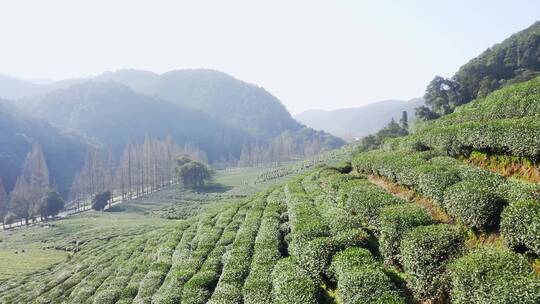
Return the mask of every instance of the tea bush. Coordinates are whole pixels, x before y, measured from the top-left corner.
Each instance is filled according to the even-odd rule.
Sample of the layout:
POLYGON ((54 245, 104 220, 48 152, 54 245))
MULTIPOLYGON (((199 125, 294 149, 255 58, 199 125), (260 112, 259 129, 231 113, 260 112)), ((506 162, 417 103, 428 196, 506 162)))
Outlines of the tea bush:
POLYGON ((414 228, 403 237, 400 247, 400 260, 405 272, 410 278, 408 281, 409 286, 420 299, 430 299, 432 300, 441 299, 443 295, 448 289, 448 280, 446 272, 447 263, 462 253, 464 246, 464 237, 460 231, 454 226, 443 224, 422 226, 414 228))
POLYGON ((504 206, 504 201, 500 198, 490 189, 479 184, 465 181, 458 183, 448 188, 445 192, 443 206, 450 215, 458 219, 467 226, 475 228, 481 231, 485 231, 496 226, 500 221, 500 214, 504 206))
POLYGON ((450 293, 453 302, 466 304, 481 303, 523 303, 527 304, 540 303, 540 279, 534 274, 530 265, 524 257, 506 250, 491 248, 484 248, 472 252, 458 259, 449 265, 449 270, 451 283, 452 287, 450 293))
POLYGON ((332 260, 330 271, 332 276, 338 285, 338 291, 337 295, 340 301, 345 304, 354 303, 404 303, 404 299, 399 294, 396 287, 390 278, 384 272, 381 266, 374 260, 369 251, 359 248, 350 248, 342 252, 336 254, 332 260), (384 302, 391 299, 393 302, 384 302))
POLYGON ((426 210, 423 208, 413 204, 400 204, 402 205, 391 206, 384 208, 381 213, 380 220, 380 238, 379 240, 381 253, 386 263, 393 264, 399 264, 399 250, 402 237, 408 231, 415 227, 423 225, 428 225, 432 223, 432 220, 426 210))
POLYGON ((282 304, 299 303, 314 304, 318 303, 320 296, 317 284, 300 268, 293 257, 288 257, 278 261, 272 273, 273 283, 273 290, 272 292, 274 303, 282 304))
POLYGON ((502 212, 501 227, 501 234, 503 235, 505 243, 511 248, 524 247, 529 249, 538 255, 540 255, 540 201, 526 200, 512 203, 502 212))

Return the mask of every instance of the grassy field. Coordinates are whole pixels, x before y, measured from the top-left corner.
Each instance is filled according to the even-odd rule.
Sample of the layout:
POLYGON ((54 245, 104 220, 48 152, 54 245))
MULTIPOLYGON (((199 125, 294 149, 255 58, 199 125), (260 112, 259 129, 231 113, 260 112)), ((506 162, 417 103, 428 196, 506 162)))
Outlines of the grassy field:
POLYGON ((81 249, 87 245, 100 240, 107 240, 139 235, 152 230, 174 226, 177 219, 184 219, 200 213, 206 208, 227 204, 231 201, 254 193, 268 185, 249 186, 249 181, 260 174, 261 168, 240 168, 242 169, 221 170, 217 172, 213 183, 197 191, 186 191, 174 186, 138 199, 116 205, 106 212, 90 211, 59 220, 30 227, 0 232, 0 281, 17 275, 21 275, 50 267, 58 262, 65 261, 68 256, 68 252, 81 249))
POLYGON ((62 261, 65 261, 67 257, 67 252, 56 250, 43 250, 32 248, 30 249, 26 249, 24 253, 21 251, 17 251, 10 249, 0 249, 0 259, 1 263, 0 272, 0 280, 7 279, 15 274, 32 272, 32 271, 44 269, 52 265, 62 261))

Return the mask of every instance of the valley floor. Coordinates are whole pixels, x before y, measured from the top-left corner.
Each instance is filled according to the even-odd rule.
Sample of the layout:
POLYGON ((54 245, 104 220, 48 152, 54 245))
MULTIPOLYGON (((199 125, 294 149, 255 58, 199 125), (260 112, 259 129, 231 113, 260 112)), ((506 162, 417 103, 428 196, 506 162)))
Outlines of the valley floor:
POLYGON ((172 186, 155 193, 150 194, 138 199, 118 204, 105 212, 89 211, 52 221, 40 223, 29 227, 24 227, 0 232, 0 282, 15 277, 50 268, 57 263, 65 261, 71 257, 74 251, 84 249, 84 244, 99 240, 108 240, 129 236, 140 235, 153 230, 174 226, 177 219, 185 219, 200 213, 207 207, 228 203, 261 190, 272 182, 255 185, 249 182, 258 176, 264 168, 243 168, 239 169, 219 170, 213 183, 197 191, 182 190, 177 186, 172 186))

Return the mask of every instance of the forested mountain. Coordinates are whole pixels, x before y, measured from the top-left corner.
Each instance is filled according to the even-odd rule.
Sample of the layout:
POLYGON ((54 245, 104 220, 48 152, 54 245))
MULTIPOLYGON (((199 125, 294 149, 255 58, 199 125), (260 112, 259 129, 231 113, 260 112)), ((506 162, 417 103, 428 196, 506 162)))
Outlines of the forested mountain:
MULTIPOLYGON (((242 145, 246 145, 252 151, 276 148, 275 141, 295 143, 290 150, 291 154, 299 155, 304 154, 304 150, 311 151, 327 150, 343 145, 343 141, 325 132, 314 132, 292 118, 290 114, 278 99, 260 87, 238 80, 227 74, 216 70, 178 70, 159 75, 148 71, 132 70, 122 70, 114 72, 107 72, 95 77, 64 80, 44 85, 33 84, 12 78, 0 79, 0 96, 7 98, 20 99, 16 104, 50 120, 62 128, 75 129, 98 139, 109 134, 98 116, 92 123, 88 118, 80 118, 81 111, 86 111, 91 107, 97 109, 113 100, 117 106, 114 120, 109 120, 109 126, 128 117, 133 124, 132 114, 140 117, 139 123, 133 128, 154 130, 158 133, 172 136, 182 140, 178 143, 190 143, 198 145, 207 152, 210 160, 222 159, 239 159, 242 145), (101 94, 96 91, 95 94, 89 92, 89 88, 98 86, 96 82, 114 82, 124 84, 133 91, 124 95, 120 91, 101 94), (161 120, 149 120, 144 114, 140 102, 143 98, 146 104, 157 102, 162 109, 153 106, 148 113, 152 115, 165 115, 161 120), (120 104, 129 105, 128 101, 121 98, 135 98, 139 107, 131 105, 127 112, 122 110, 120 104), (84 103, 94 103, 93 98, 106 98, 93 106, 84 103), (208 133, 215 126, 221 126, 213 136, 208 133), (234 130, 237 134, 229 134, 227 130, 234 130), (110 96, 111 100, 104 96, 110 93, 115 96, 110 96), (92 80, 95 85, 85 85, 92 80), (172 121, 176 121, 177 126, 173 126, 172 121), (238 138, 243 138, 237 146, 238 138), (175 120, 172 113, 178 114, 175 120), (224 146, 220 144, 231 141, 224 146)), ((115 134, 125 139, 121 143, 111 139, 106 143, 116 144, 119 148, 135 129, 115 127, 115 134), (129 131, 123 134, 121 130, 129 131)))
POLYGON ((424 103, 422 98, 418 98, 407 101, 391 100, 381 101, 364 106, 355 108, 348 108, 329 111, 321 110, 309 110, 294 116, 297 120, 317 130, 323 130, 348 140, 365 136, 373 133, 381 129, 393 118, 397 120, 401 117, 403 111, 407 111, 410 118, 414 117, 414 109, 420 106, 424 103))
POLYGON ((0 176, 8 192, 13 188, 26 156, 32 149, 32 144, 38 144, 42 147, 49 170, 51 183, 61 192, 67 192, 73 178, 82 165, 88 145, 78 136, 62 133, 43 120, 29 117, 21 113, 11 104, 4 100, 0 100, 0 176))
POLYGON ((128 142, 140 142, 147 136, 155 138, 164 138, 169 136, 178 143, 194 145, 205 151, 211 161, 238 156, 243 143, 252 141, 251 136, 239 129, 224 124, 199 111, 185 108, 174 104, 136 93, 125 85, 113 82, 88 81, 55 91, 44 96, 31 99, 22 100, 18 102, 23 109, 47 120, 60 128, 80 133, 113 150, 118 156, 128 142))
POLYGON ((483 97, 491 92, 507 85, 528 80, 540 75, 540 20, 528 28, 513 35, 502 42, 493 46, 461 67, 451 79, 445 79, 437 75, 427 87, 425 98, 428 106, 419 109, 419 116, 425 119, 432 119, 452 112, 458 106, 469 102, 474 99, 483 97))
POLYGON ((295 131, 302 128, 301 124, 294 120, 286 109, 277 98, 262 88, 236 79, 225 73, 212 70, 197 69, 195 70, 176 70, 159 75, 144 71, 132 70, 123 70, 116 72, 106 73, 96 78, 103 80, 111 80, 124 83, 136 91, 148 95, 158 97, 176 104, 200 110, 224 122, 241 129, 255 136, 265 138, 275 137, 286 131, 295 131))

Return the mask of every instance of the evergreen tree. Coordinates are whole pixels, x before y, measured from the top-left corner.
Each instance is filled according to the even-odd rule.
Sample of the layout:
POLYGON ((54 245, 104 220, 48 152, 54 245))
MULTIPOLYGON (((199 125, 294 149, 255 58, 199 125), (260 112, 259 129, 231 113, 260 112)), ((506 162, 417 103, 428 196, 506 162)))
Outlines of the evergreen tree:
POLYGON ((25 180, 24 176, 19 176, 16 183, 15 187, 12 191, 10 195, 9 209, 17 218, 25 220, 25 224, 28 225, 28 221, 31 215, 33 205, 32 198, 32 191, 30 186, 25 180))
POLYGON ((402 129, 408 130, 409 125, 408 124, 408 115, 407 111, 402 111, 402 116, 399 122, 402 129))

